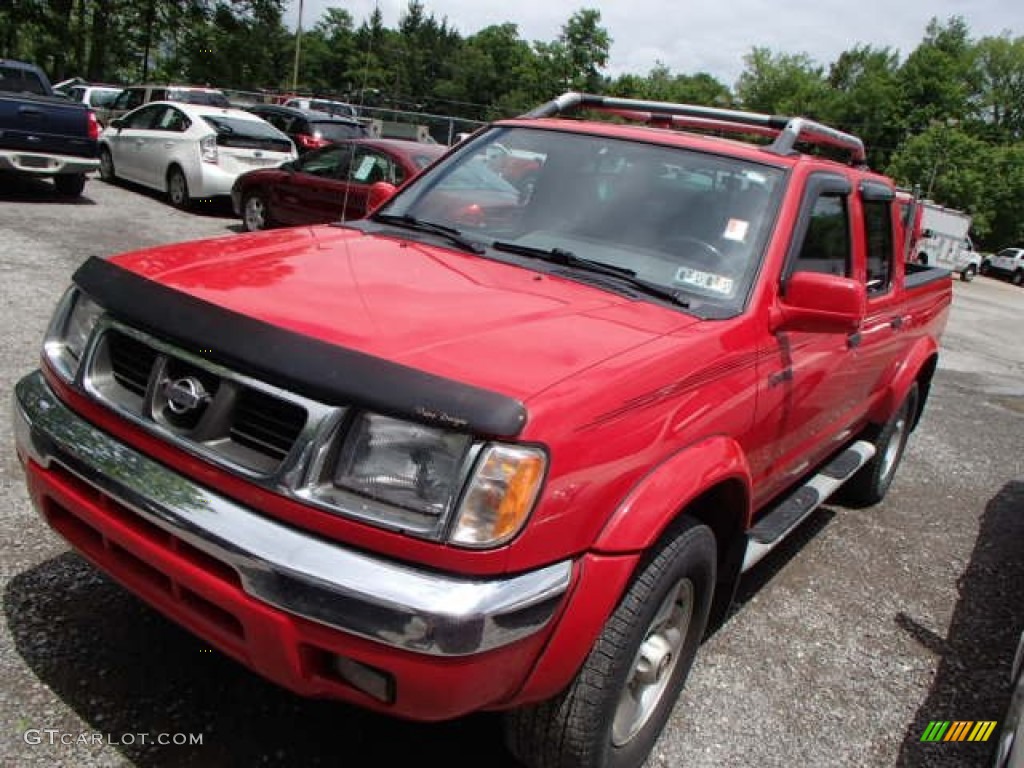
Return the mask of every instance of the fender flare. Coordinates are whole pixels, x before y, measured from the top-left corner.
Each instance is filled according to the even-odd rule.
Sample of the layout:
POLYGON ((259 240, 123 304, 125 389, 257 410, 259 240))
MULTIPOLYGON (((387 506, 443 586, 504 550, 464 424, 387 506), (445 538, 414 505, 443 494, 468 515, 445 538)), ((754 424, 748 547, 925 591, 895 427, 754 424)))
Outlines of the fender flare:
POLYGON ((683 509, 710 489, 726 481, 741 482, 745 493, 746 508, 742 510, 742 524, 739 530, 746 530, 750 521, 751 475, 745 454, 737 442, 730 437, 717 435, 686 446, 663 461, 637 482, 619 505, 599 533, 592 549, 597 552, 618 553, 643 551, 652 546, 683 509))
MULTIPOLYGON (((932 370, 928 373, 934 372, 934 362, 938 357, 938 346, 936 340, 928 335, 919 339, 902 361, 896 370, 884 395, 871 411, 870 422, 877 424, 883 424, 887 422, 903 402, 914 382, 918 380, 922 371, 931 364, 932 370)), ((914 422, 915 426, 924 406, 928 387, 926 382, 921 391, 914 422)))

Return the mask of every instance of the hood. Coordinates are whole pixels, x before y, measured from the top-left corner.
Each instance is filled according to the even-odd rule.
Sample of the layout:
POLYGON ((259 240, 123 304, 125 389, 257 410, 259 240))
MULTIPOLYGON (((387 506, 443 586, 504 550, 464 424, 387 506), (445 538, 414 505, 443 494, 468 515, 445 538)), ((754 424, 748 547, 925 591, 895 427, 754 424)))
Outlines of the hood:
POLYGON ((370 235, 346 228, 324 226, 281 230, 173 245, 119 256, 112 261, 137 274, 215 305, 310 337, 513 397, 523 401, 564 379, 662 335, 698 321, 693 318, 651 302, 634 300, 593 286, 476 256, 388 236, 370 235))

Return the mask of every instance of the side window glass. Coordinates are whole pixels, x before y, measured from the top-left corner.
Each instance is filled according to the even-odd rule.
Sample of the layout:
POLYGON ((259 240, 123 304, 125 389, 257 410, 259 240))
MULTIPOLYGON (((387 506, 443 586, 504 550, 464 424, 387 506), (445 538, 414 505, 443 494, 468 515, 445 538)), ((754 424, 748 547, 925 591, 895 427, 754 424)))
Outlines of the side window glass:
POLYGON ((164 111, 164 107, 157 107, 155 108, 147 108, 141 109, 131 114, 131 116, 125 119, 125 127, 133 129, 149 129, 153 127, 155 120, 159 117, 159 113, 164 111))
POLYGON ((371 184, 382 181, 391 181, 394 177, 390 160, 386 157, 373 151, 364 150, 357 152, 351 167, 350 177, 352 181, 364 184, 371 184))
POLYGON ((849 219, 846 198, 842 196, 824 195, 816 199, 810 218, 805 238, 792 271, 818 272, 840 276, 851 277, 851 249, 849 219))
POLYGON ((154 127, 160 130, 172 132, 183 132, 187 129, 189 122, 185 115, 178 110, 172 107, 166 107, 156 122, 154 127))
POLYGON ((302 158, 298 164, 299 170, 308 174, 324 178, 338 178, 342 176, 347 165, 347 159, 348 153, 339 147, 332 147, 321 151, 311 153, 302 158))
POLYGON ((163 101, 168 100, 168 95, 166 89, 153 89, 150 94, 149 101, 163 101))
POLYGON ((876 295, 886 293, 891 285, 893 261, 893 228, 891 203, 884 201, 864 201, 865 236, 867 248, 867 263, 866 288, 869 295, 876 295))

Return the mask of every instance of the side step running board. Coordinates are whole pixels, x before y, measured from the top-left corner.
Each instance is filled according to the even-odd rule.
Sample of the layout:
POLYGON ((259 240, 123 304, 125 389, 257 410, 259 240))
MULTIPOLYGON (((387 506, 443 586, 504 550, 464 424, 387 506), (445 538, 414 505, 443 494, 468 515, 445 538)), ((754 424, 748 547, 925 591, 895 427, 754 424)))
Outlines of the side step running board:
POLYGON ((761 518, 748 533, 748 543, 742 567, 743 572, 747 571, 773 549, 809 515, 874 456, 876 447, 868 441, 858 441, 845 450, 777 506, 761 518))

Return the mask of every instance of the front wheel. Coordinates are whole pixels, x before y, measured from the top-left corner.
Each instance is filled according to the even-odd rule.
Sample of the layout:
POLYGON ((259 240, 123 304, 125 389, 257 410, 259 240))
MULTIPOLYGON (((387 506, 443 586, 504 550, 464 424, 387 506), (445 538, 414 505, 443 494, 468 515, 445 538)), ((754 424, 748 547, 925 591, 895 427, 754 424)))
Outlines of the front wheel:
POLYGON ((670 531, 640 565, 634 580, 599 636, 585 662, 568 688, 551 700, 506 714, 506 741, 513 754, 529 768, 640 768, 655 743, 685 682, 707 624, 716 574, 716 541, 709 527, 685 518, 670 531))
POLYGON ((254 192, 246 195, 242 205, 242 213, 243 225, 246 231, 253 232, 266 229, 272 226, 272 222, 265 197, 260 192, 254 192))
POLYGON ((973 280, 977 273, 976 267, 972 264, 967 266, 967 268, 962 271, 960 276, 962 281, 966 282, 970 282, 973 280))
POLYGON ((887 493, 903 455, 918 410, 919 388, 915 381, 900 407, 887 423, 877 430, 873 437, 876 453, 841 490, 839 497, 843 503, 853 507, 866 507, 880 502, 887 493))
POLYGON ((1013 273, 1011 280, 1013 285, 1018 286, 1024 285, 1024 270, 1019 269, 1013 273))
POLYGON ((116 174, 114 164, 110 150, 106 147, 101 147, 99 157, 99 174, 101 179, 106 182, 111 183, 116 180, 116 174))
POLYGON ((187 209, 190 202, 190 198, 187 180, 182 170, 177 167, 172 167, 169 171, 167 177, 167 191, 168 197, 172 205, 181 209, 187 209))

